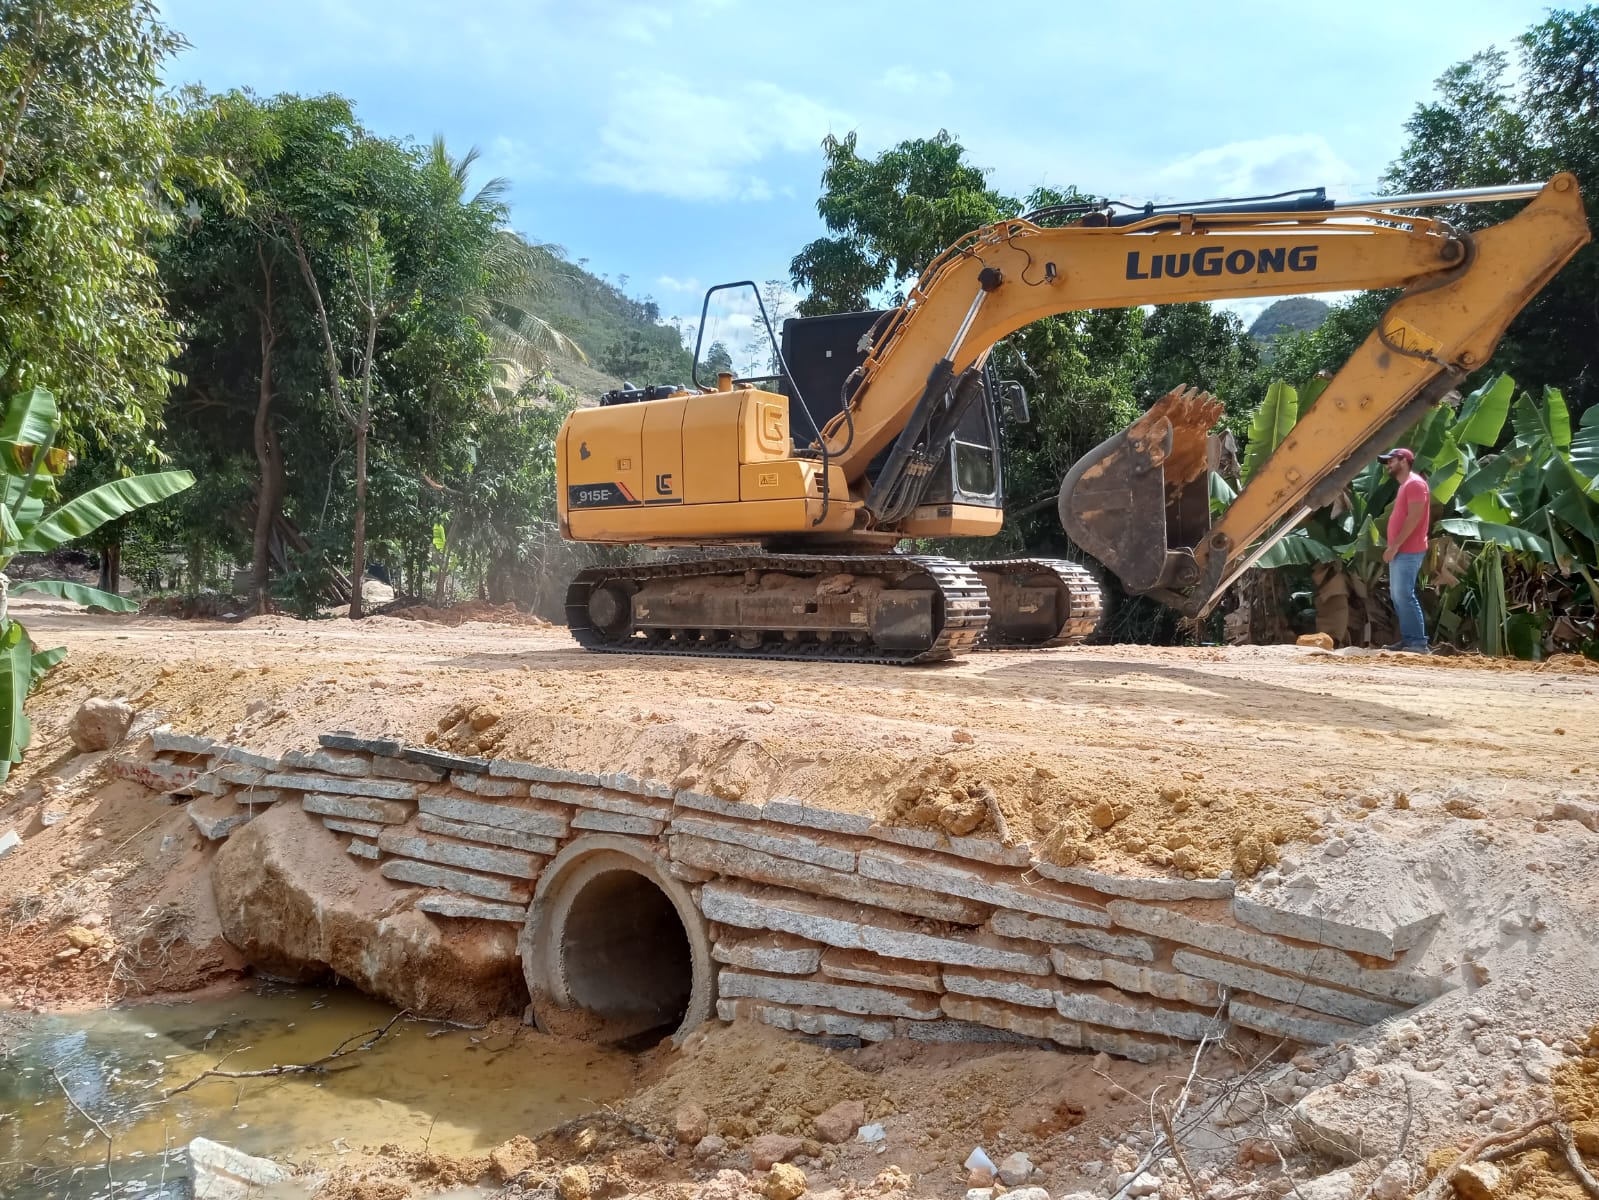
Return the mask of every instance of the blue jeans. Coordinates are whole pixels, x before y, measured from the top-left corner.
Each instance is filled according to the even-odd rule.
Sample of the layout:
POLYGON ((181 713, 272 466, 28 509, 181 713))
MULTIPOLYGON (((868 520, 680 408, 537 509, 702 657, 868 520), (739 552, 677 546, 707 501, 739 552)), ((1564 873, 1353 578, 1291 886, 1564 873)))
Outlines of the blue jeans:
POLYGON ((1390 589, 1392 601, 1398 618, 1401 642, 1406 649, 1427 649, 1428 643, 1423 613, 1416 592, 1419 573, 1425 552, 1397 553, 1390 564, 1390 589))

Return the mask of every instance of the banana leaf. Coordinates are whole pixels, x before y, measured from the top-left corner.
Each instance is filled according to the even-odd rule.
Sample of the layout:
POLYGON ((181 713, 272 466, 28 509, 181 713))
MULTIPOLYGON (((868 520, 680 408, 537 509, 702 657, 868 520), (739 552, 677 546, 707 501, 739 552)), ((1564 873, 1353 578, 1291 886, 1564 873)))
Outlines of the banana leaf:
POLYGON ((1451 443, 1451 434, 1455 416, 1454 412, 1446 406, 1439 406, 1430 410, 1408 436, 1409 440, 1406 444, 1413 450, 1417 469, 1430 476, 1435 462, 1451 443))
POLYGON ((1284 537, 1261 557, 1256 565, 1262 568, 1272 568, 1293 565, 1302 566, 1337 560, 1340 556, 1337 551, 1323 542, 1302 531, 1284 537))
POLYGON ((1522 528, 1471 518, 1456 517, 1442 520, 1437 524, 1440 530, 1461 537, 1481 542, 1491 547, 1503 547, 1535 554, 1543 561, 1553 561, 1552 549, 1545 540, 1522 528))
POLYGON ((1486 491, 1471 498, 1466 505, 1467 510, 1483 521, 1499 524, 1511 524, 1514 520, 1514 514, 1503 503, 1496 492, 1486 491))
POLYGON ((1479 460, 1462 481, 1457 495, 1459 500, 1467 505, 1479 495, 1491 494, 1501 487, 1515 467, 1515 458, 1509 453, 1501 453, 1484 462, 1479 460))
POLYGON ((1599 404, 1595 404, 1583 414, 1578 431, 1573 437, 1570 448, 1570 462, 1573 469, 1584 481, 1584 489, 1592 498, 1599 499, 1599 404))
POLYGON ((1483 446, 1493 446, 1499 438, 1508 415, 1515 385, 1511 376, 1500 374, 1468 395, 1461 405, 1455 427, 1457 440, 1483 446))
POLYGON ((20 447, 42 447, 52 442, 59 423, 59 411, 53 394, 43 387, 36 387, 13 396, 6 407, 3 420, 0 420, 0 444, 6 451, 6 469, 26 473, 31 464, 22 461, 14 452, 20 447))
POLYGON ((1525 391, 1516 396, 1513 406, 1512 424, 1517 437, 1530 446, 1538 442, 1545 434, 1543 422, 1535 405, 1531 398, 1525 391))
POLYGON ((1292 429, 1298 418, 1298 394, 1294 388, 1282 380, 1276 380, 1270 386, 1264 399, 1252 418, 1247 434, 1247 443, 1241 477, 1246 484, 1292 429))
POLYGON ((42 580, 17 583, 10 588, 10 594, 37 593, 71 601, 85 607, 98 607, 109 611, 123 613, 138 611, 139 604, 123 597, 84 585, 62 580, 42 580))
POLYGON ((1557 388, 1545 386, 1543 396, 1544 403, 1540 411, 1545 428, 1557 450, 1569 451, 1572 443, 1572 434, 1569 410, 1564 400, 1563 393, 1557 388))
POLYGON ((107 522, 185 490, 195 482, 189 471, 170 471, 117 480, 99 486, 73 499, 42 520, 29 533, 19 549, 28 552, 44 552, 87 535, 107 522))
POLYGON ((1440 504, 1446 504, 1452 499, 1464 480, 1468 471, 1467 452, 1451 438, 1446 440, 1432 458, 1430 469, 1427 474, 1433 500, 1440 504))
POLYGON ((32 653, 30 667, 30 687, 35 687, 45 674, 64 659, 69 651, 63 646, 32 653))
POLYGON ((1559 454, 1546 465, 1544 484, 1548 497, 1548 508, 1577 531, 1591 540, 1599 540, 1599 518, 1596 514, 1595 502, 1587 497, 1565 458, 1559 454))
POLYGON ((0 781, 8 776, 12 764, 20 762, 30 737, 30 726, 23 710, 25 701, 32 684, 32 649, 24 628, 19 622, 9 622, 0 636, 0 781))

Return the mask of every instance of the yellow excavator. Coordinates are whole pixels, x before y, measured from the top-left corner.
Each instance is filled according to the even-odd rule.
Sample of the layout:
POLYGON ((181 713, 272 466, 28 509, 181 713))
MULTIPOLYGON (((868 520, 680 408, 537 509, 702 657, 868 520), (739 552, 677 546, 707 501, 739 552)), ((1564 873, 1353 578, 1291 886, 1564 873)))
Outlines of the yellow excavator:
POLYGON ((566 419, 557 440, 560 530, 568 540, 678 549, 653 561, 583 569, 570 584, 565 608, 572 635, 590 650, 911 664, 947 659, 973 648, 1050 646, 1084 639, 1097 627, 1104 601, 1094 575, 1076 563, 1042 558, 977 562, 895 552, 904 539, 993 535, 1004 523, 1000 412, 1025 420, 1025 395, 992 377, 989 353, 1002 338, 1042 317, 1076 310, 1346 290, 1404 289, 1362 344, 1212 528, 1208 494, 1220 402, 1192 389, 1175 390, 1069 470, 1058 499, 1068 537, 1135 592, 1155 596, 1190 617, 1208 613, 1234 579, 1490 357, 1510 321, 1590 238, 1576 178, 1559 173, 1545 183, 1335 202, 1321 190, 1239 200, 1138 208, 1107 203, 1055 207, 981 227, 942 252, 896 309, 786 321, 774 378, 698 382, 618 390, 566 419), (1442 205, 1529 200, 1512 218, 1472 233, 1420 213, 1442 205))

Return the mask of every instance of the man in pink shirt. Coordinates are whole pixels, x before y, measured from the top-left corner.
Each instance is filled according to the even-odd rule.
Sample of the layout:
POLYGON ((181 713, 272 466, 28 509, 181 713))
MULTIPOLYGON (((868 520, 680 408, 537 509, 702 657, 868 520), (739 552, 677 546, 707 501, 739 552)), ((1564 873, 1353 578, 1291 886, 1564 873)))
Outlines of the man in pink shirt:
POLYGON ((1416 591, 1419 571, 1428 547, 1428 528, 1430 524, 1430 488, 1425 478, 1413 470, 1414 454, 1409 448, 1397 448, 1378 456, 1391 477, 1399 483, 1399 491, 1387 525, 1387 544, 1383 559, 1390 564, 1390 591, 1400 627, 1400 640, 1384 649, 1424 654, 1430 653, 1423 614, 1416 591))

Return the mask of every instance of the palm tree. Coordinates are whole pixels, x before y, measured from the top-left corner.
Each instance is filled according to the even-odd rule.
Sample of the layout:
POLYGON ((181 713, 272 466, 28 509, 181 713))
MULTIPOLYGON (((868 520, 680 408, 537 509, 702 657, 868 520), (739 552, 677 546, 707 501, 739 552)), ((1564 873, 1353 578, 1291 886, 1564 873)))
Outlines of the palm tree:
MULTIPOLYGON (((487 249, 484 265, 485 284, 466 299, 468 310, 490 341, 492 360, 499 377, 495 385, 495 397, 503 401, 515 396, 526 380, 544 372, 555 358, 565 358, 587 363, 587 356, 577 343, 538 314, 536 309, 551 296, 553 276, 564 267, 562 248, 548 243, 530 242, 511 229, 498 228, 487 249)), ((471 168, 481 155, 475 146, 457 159, 450 155, 441 135, 434 136, 430 155, 434 168, 449 173, 465 196, 471 168)), ((510 182, 497 176, 481 186, 466 204, 484 210, 503 209, 510 182)))

